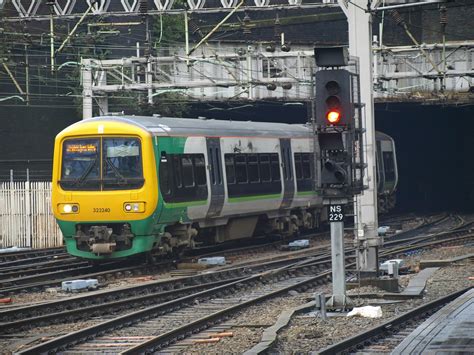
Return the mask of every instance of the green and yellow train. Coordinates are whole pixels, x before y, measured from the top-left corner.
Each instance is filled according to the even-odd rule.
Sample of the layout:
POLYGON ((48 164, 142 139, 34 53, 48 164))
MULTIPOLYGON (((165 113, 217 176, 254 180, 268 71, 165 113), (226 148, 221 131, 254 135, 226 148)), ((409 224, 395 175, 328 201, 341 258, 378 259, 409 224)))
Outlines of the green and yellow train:
MULTIPOLYGON (((273 233, 290 236, 302 229, 315 229, 321 219, 322 201, 313 188, 313 138, 310 127, 303 125, 152 117, 114 116, 88 119, 77 123, 65 129, 56 137, 53 169, 53 211, 63 234, 68 253, 79 257, 97 260, 123 258, 142 253, 166 254, 193 247, 198 243, 210 244, 273 233)), ((396 166, 394 154, 391 163, 396 166)))

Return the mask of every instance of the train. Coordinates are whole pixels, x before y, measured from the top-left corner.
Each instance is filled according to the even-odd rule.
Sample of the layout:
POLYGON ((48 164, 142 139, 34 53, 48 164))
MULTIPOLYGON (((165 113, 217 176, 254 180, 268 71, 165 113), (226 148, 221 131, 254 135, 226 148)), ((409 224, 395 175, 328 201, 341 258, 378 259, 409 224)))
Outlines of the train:
MULTIPOLYGON (((63 236, 69 254, 95 262, 141 255, 179 254, 185 249, 263 235, 278 234, 284 237, 291 237, 302 231, 317 228, 324 218, 322 199, 314 189, 313 135, 311 125, 176 118, 170 117, 104 116, 83 120, 66 128, 58 134, 55 140, 52 179, 52 209, 63 236)), ((398 177, 394 141, 388 136, 377 132, 379 197, 385 201, 385 210, 395 191, 398 177)))
POLYGON ((398 170, 395 143, 392 137, 377 130, 375 135, 376 143, 376 161, 377 183, 378 205, 378 210, 379 214, 387 213, 394 209, 396 205, 396 192, 398 181, 398 170))

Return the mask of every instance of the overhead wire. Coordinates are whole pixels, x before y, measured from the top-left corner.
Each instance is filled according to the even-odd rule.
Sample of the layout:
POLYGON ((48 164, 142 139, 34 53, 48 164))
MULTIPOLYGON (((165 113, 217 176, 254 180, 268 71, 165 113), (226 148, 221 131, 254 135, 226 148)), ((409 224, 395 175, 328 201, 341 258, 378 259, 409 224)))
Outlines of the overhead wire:
MULTIPOLYGON (((81 43, 76 37, 74 41, 68 44, 67 49, 62 55, 66 56, 71 55, 78 55, 74 50, 102 50, 100 49, 109 50, 129 50, 133 52, 136 48, 132 44, 128 45, 108 44, 91 44, 81 43)), ((38 48, 29 48, 30 53, 27 55, 30 57, 44 57, 45 59, 49 58, 50 52, 45 44, 44 49, 38 48)), ((65 84, 70 84, 74 80, 63 79, 56 79, 56 88, 70 88, 65 84), (62 83, 66 86, 60 85, 59 84, 62 83)), ((9 39, 5 44, 20 45, 25 45, 34 46, 25 39, 25 42, 21 43, 15 42, 15 39, 9 39)), ((133 35, 124 33, 124 37, 131 41, 137 39, 142 40, 144 36, 133 35)), ((60 28, 58 31, 58 41, 55 37, 55 46, 61 43, 59 39, 60 36, 66 36, 68 33, 62 33, 60 28)), ((159 43, 161 44, 163 29, 163 22, 160 14, 160 34, 159 43)), ((29 68, 42 68, 48 64, 46 62, 44 65, 30 63, 29 68)), ((40 80, 46 78, 41 75, 34 75, 29 77, 32 80, 40 80)), ((24 57, 24 55, 17 53, 11 53, 11 57, 15 58, 24 57)), ((231 36, 233 31, 229 29, 229 33, 225 32, 222 34, 222 38, 231 36)), ((250 72, 253 73, 258 72, 258 70, 251 69, 250 72)), ((410 24, 410 26, 421 28, 424 27, 410 24)), ((217 77, 207 76, 211 79, 217 79, 217 77)), ((439 32, 431 29, 427 29, 428 31, 439 32)), ((36 27, 40 28, 42 26, 29 26, 34 28, 36 27)), ((21 74, 17 74, 20 78, 24 78, 21 74)), ((170 44, 180 43, 170 41, 170 44)), ((173 48, 171 45, 168 49, 173 48)), ((161 49, 165 47, 160 47, 161 49)))

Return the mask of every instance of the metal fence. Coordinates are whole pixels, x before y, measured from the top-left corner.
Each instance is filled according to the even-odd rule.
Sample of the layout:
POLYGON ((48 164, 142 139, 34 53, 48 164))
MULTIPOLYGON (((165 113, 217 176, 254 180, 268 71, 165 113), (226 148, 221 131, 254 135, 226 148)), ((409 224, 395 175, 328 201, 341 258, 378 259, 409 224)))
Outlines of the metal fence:
POLYGON ((0 248, 5 248, 14 246, 21 247, 44 248, 62 246, 62 235, 55 221, 51 207, 51 182, 32 182, 28 181, 18 182, 0 182, 0 248))
POLYGON ((37 159, 35 160, 0 160, 0 182, 15 181, 51 181, 52 177, 52 159, 37 159))

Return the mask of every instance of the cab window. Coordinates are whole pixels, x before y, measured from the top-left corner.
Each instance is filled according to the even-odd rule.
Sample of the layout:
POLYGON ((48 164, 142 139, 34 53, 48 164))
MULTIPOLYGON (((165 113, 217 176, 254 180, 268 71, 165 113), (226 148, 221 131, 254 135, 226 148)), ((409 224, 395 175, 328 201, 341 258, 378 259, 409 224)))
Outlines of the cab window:
POLYGON ((107 190, 123 190, 140 188, 144 183, 142 167, 141 150, 140 140, 137 138, 123 137, 92 138, 70 139, 64 141, 63 146, 60 184, 63 189, 68 190, 90 190, 94 191, 107 190))

